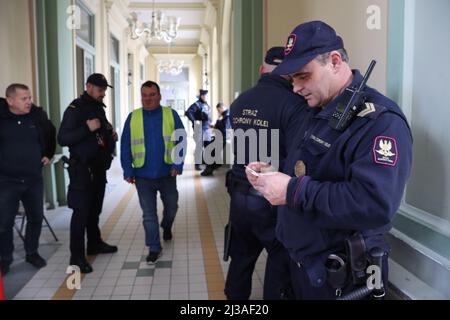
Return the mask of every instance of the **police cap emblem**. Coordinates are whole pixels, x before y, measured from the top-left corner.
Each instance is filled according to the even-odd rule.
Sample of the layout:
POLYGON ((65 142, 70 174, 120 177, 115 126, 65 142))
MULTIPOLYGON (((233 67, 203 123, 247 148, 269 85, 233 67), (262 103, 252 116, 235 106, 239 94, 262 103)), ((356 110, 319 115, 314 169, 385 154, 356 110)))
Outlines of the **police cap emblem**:
POLYGON ((290 54, 294 47, 297 40, 297 38, 296 34, 292 34, 288 37, 284 52, 286 56, 287 55, 290 54))

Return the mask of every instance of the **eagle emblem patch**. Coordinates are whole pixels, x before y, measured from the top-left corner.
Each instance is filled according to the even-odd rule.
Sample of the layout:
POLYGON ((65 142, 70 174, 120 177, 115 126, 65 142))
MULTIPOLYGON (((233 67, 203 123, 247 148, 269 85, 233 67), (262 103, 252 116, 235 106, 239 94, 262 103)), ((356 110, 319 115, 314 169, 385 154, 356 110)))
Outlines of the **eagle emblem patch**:
POLYGON ((390 166, 395 166, 397 162, 398 156, 398 152, 397 147, 396 140, 392 138, 383 136, 380 136, 375 139, 373 151, 374 157, 374 161, 379 164, 390 166))
POLYGON ((284 52, 286 57, 293 49, 297 40, 297 36, 294 34, 292 34, 288 37, 284 52))

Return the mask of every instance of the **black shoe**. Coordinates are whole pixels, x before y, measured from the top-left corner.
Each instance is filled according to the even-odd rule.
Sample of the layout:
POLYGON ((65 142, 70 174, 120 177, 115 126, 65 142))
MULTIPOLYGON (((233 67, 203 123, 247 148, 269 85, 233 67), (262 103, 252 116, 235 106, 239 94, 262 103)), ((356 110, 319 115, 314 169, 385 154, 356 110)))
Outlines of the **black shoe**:
POLYGON ((92 266, 87 261, 82 259, 78 260, 72 260, 71 258, 70 263, 70 265, 78 266, 80 270, 80 272, 84 274, 91 273, 93 270, 92 266))
POLYGON ((113 246, 108 244, 104 242, 100 242, 100 243, 94 246, 89 246, 88 244, 87 253, 88 255, 105 254, 114 253, 118 251, 118 250, 117 246, 113 246))
POLYGON ((197 164, 195 166, 195 170, 198 171, 202 171, 201 165, 197 164))
POLYGON ((146 258, 147 264, 151 264, 155 263, 157 259, 161 256, 161 251, 153 252, 150 251, 148 256, 146 258))
POLYGON ((27 255, 26 256, 26 262, 30 263, 30 264, 39 269, 45 267, 47 264, 45 260, 37 253, 33 253, 35 254, 27 255))
POLYGON ((213 170, 212 170, 207 167, 207 168, 199 174, 202 176, 209 176, 213 175, 213 170))
POLYGON ((9 272, 10 268, 10 264, 6 264, 6 263, 4 264, 0 262, 0 269, 2 276, 6 275, 9 272))
POLYGON ((163 229, 163 240, 167 241, 172 239, 172 233, 170 228, 166 228, 168 229, 163 229))

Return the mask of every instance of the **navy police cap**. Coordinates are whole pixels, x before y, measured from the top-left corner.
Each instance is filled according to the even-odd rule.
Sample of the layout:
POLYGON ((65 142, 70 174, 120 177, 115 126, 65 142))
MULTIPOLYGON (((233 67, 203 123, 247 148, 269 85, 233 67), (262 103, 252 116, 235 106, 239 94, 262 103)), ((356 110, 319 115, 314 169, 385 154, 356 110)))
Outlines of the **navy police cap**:
POLYGON ((110 85, 109 85, 104 75, 99 73, 94 73, 89 76, 86 82, 101 88, 105 88, 107 87, 114 88, 110 85))
POLYGON ((270 65, 278 65, 283 61, 284 57, 284 47, 272 47, 267 51, 264 62, 270 65))
POLYGON ((333 28, 327 24, 321 21, 312 21, 298 25, 291 33, 288 38, 284 51, 285 57, 283 61, 273 72, 280 75, 286 75, 294 73, 303 67, 319 55, 336 50, 344 48, 343 39, 339 36, 338 36, 333 28))

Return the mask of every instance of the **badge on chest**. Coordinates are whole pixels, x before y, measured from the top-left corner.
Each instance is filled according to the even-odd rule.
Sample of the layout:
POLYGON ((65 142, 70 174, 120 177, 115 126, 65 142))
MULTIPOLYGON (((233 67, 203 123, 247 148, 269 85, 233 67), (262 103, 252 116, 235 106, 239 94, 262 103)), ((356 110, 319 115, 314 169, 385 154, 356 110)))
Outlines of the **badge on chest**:
POLYGON ((294 170, 295 176, 298 177, 304 176, 306 173, 306 167, 303 161, 300 160, 296 162, 294 170))

